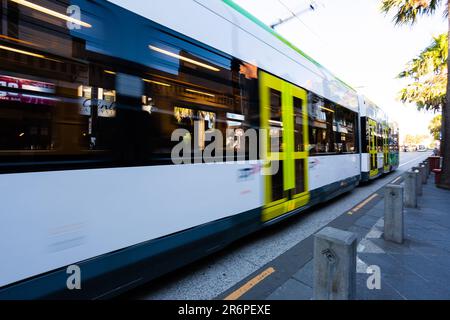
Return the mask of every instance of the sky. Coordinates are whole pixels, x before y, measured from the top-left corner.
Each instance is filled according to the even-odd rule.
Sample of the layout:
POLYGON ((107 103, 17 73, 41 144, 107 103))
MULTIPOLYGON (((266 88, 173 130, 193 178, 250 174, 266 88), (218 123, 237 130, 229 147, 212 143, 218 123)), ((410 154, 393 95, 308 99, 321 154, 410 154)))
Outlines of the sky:
POLYGON ((403 104, 397 100, 398 93, 407 82, 395 78, 410 60, 431 43, 432 37, 447 31, 447 23, 440 11, 432 17, 422 17, 415 26, 393 26, 392 16, 386 16, 379 11, 381 0, 316 0, 315 11, 308 10, 311 0, 234 0, 238 4, 269 25, 291 15, 290 10, 296 13, 302 12, 298 17, 276 28, 276 31, 293 43, 341 79, 365 95, 388 113, 391 119, 400 123, 401 139, 407 134, 429 134, 428 125, 435 114, 417 111, 415 105, 403 104))

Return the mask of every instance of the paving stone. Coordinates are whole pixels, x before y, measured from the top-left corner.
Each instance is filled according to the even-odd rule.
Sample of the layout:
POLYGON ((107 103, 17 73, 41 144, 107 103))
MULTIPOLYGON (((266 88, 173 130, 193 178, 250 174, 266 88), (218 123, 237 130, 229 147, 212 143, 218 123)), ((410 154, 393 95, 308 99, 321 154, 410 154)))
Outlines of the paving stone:
POLYGON ((356 221, 355 225, 366 228, 370 229, 378 222, 379 218, 380 217, 376 217, 368 215, 364 215, 364 216, 360 218, 356 221))
POLYGON ((375 243, 374 244, 373 239, 365 238, 363 239, 362 239, 358 245, 358 254, 363 253, 383 254, 387 253, 375 243))
POLYGON ((365 263, 369 266, 374 265, 380 268, 383 275, 387 274, 406 275, 414 275, 413 271, 404 267, 401 263, 389 254, 369 253, 358 253, 358 257, 365 263))
POLYGON ((380 201, 371 209, 374 210, 372 209, 379 210, 383 210, 384 212, 384 201, 380 201))
POLYGON ((370 216, 372 216, 380 218, 384 216, 384 208, 374 208, 370 210, 366 213, 366 214, 370 216))
MULTIPOLYGON (((433 263, 445 268, 447 269, 445 270, 450 270, 450 255, 423 255, 425 258, 433 263)), ((450 279, 449 281, 449 287, 450 285, 450 279)))
POLYGON ((412 252, 415 253, 419 253, 423 255, 434 256, 448 256, 449 254, 448 250, 445 250, 445 248, 441 248, 431 243, 427 243, 422 241, 418 241, 411 239, 410 238, 409 246, 412 252))
POLYGON ((377 238, 373 239, 370 239, 371 242, 386 253, 408 254, 416 254, 410 250, 410 242, 407 238, 403 244, 399 244, 392 242, 386 241, 382 238, 377 238))
POLYGON ((382 279, 382 283, 385 282, 387 283, 408 300, 445 300, 450 299, 450 290, 441 288, 441 287, 431 283, 416 275, 406 274, 399 275, 395 274, 386 274, 382 279))
POLYGON ((449 285, 448 290, 450 293, 450 282, 442 279, 450 279, 450 268, 442 266, 441 264, 435 263, 423 256, 413 255, 392 255, 403 267, 408 269, 412 271, 429 283, 432 283, 440 287, 442 284, 449 285))
POLYGON ((383 281, 383 277, 381 277, 381 285, 380 289, 369 289, 367 285, 367 281, 371 274, 358 273, 357 276, 357 300, 405 300, 405 297, 404 297, 390 285, 385 281, 383 281))
POLYGON ((267 300, 311 300, 313 296, 313 292, 312 288, 296 280, 291 278, 271 294, 267 298, 267 300))
POLYGON ((358 226, 356 225, 354 225, 347 229, 349 230, 346 231, 352 232, 356 234, 358 239, 358 243, 359 242, 371 231, 367 228, 358 226))
POLYGON ((313 278, 314 264, 312 259, 311 261, 306 264, 303 268, 293 275, 293 278, 303 283, 312 288, 313 286, 313 278))

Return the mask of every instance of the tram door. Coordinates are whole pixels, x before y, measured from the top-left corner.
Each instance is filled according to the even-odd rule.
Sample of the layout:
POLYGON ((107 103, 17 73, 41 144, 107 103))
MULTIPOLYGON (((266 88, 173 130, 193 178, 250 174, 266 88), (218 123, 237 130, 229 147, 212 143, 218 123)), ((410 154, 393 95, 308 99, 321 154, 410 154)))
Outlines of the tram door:
POLYGON ((260 70, 261 127, 265 135, 262 147, 262 154, 265 159, 264 172, 265 176, 264 207, 262 221, 269 221, 309 203, 308 180, 308 125, 307 92, 302 89, 264 72, 260 70))
POLYGON ((377 122, 369 118, 368 120, 369 130, 369 146, 370 168, 370 177, 375 177, 378 173, 377 142, 378 129, 377 122))
POLYGON ((390 134, 389 133, 390 129, 388 125, 386 124, 384 125, 383 126, 383 147, 384 161, 383 165, 384 167, 384 172, 389 172, 390 170, 389 150, 389 138, 390 134))

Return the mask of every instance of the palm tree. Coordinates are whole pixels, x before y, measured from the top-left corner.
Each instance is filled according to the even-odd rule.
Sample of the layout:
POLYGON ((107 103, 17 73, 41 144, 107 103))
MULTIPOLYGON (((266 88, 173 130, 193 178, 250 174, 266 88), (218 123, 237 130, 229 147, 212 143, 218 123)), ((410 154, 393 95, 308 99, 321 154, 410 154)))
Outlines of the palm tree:
MULTIPOLYGON (((386 13, 391 11, 395 11, 394 22, 396 25, 409 24, 414 24, 420 16, 431 15, 435 14, 442 5, 446 6, 445 14, 448 20, 449 30, 447 37, 450 38, 450 18, 448 13, 450 6, 450 0, 445 1, 443 0, 382 0, 382 11, 386 13)), ((442 132, 441 151, 444 157, 440 187, 450 189, 450 100, 448 96, 450 93, 450 73, 447 71, 447 78, 445 102, 442 108, 442 132)), ((450 60, 447 53, 447 66, 450 66, 450 60)))
POLYGON ((408 63, 406 69, 399 74, 398 78, 410 78, 414 81, 406 86, 408 87, 401 90, 399 99, 403 102, 416 103, 418 109, 432 110, 436 112, 441 111, 445 104, 447 80, 448 40, 447 34, 445 33, 433 38, 433 42, 415 58, 408 63))
POLYGON ((382 6, 381 10, 386 13, 390 12, 392 10, 396 10, 396 13, 394 17, 394 22, 396 25, 409 24, 414 24, 420 16, 427 15, 431 15, 435 13, 445 1, 443 0, 382 0, 382 6))

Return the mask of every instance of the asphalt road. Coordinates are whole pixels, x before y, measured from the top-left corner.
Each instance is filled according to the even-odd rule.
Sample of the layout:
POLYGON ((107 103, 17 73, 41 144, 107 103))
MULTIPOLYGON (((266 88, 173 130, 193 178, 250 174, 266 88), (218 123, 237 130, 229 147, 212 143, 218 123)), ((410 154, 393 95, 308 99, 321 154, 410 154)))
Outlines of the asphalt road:
POLYGON ((400 167, 397 171, 362 186, 325 204, 320 205, 270 228, 261 231, 244 238, 223 250, 197 262, 176 271, 129 292, 119 298, 125 299, 168 300, 204 300, 213 299, 240 281, 289 249, 299 242, 316 232, 335 218, 358 204, 384 185, 394 180, 404 172, 429 156, 429 152, 400 153, 400 167))

